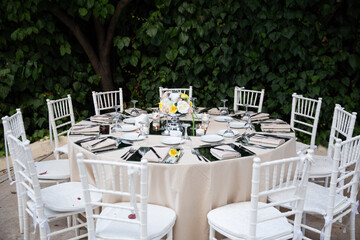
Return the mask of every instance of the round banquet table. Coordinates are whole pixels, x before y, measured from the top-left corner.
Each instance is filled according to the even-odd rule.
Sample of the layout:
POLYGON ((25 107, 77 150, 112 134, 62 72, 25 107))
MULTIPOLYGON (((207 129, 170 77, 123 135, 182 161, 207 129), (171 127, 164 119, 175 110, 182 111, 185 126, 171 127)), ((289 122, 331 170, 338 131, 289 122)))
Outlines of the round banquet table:
MULTIPOLYGON (((207 213, 213 209, 231 203, 245 201, 249 201, 251 192, 252 162, 253 156, 209 162, 198 161, 198 158, 189 151, 184 151, 183 155, 176 164, 148 163, 148 203, 155 204, 171 208, 176 212, 177 216, 173 234, 174 240, 204 240, 209 238, 209 227, 207 221, 207 213)), ((95 154, 90 152, 76 144, 74 142, 80 139, 86 138, 86 136, 73 135, 68 135, 69 154, 71 177, 71 181, 80 181, 77 163, 76 162, 76 154, 80 152, 88 159, 99 159, 115 161, 123 161, 120 156, 129 150, 129 147, 117 150, 95 154)), ((264 149, 248 146, 245 147, 254 152, 260 158, 262 162, 296 156, 294 133, 282 133, 278 135, 288 135, 292 137, 291 139, 274 149, 264 149)), ((216 134, 218 130, 226 129, 227 123, 214 121, 214 115, 212 117, 206 134, 216 134)), ((155 146, 163 145, 160 140, 165 136, 157 135, 149 135, 147 142, 155 146)), ((191 137, 193 148, 207 143, 200 141, 200 137, 191 137)), ((112 133, 112 136, 119 137, 124 133, 112 133)), ((241 134, 244 130, 236 128, 241 134)), ((103 199, 107 201, 116 201, 113 199, 103 199)))

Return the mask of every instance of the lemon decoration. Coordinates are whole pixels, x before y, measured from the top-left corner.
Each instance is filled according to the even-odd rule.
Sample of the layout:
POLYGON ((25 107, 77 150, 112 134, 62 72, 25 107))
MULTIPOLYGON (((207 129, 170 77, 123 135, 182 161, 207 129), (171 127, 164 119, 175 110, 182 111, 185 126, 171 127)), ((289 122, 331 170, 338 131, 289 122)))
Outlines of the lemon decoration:
POLYGON ((169 153, 170 155, 170 156, 174 157, 178 155, 179 152, 175 149, 170 149, 169 153))

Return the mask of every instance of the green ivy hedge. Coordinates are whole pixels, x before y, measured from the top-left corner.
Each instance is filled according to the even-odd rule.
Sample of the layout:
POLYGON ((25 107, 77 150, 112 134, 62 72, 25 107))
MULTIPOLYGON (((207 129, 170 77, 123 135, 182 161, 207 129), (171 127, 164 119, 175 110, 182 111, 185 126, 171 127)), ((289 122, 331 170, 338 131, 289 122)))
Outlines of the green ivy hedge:
MULTIPOLYGON (((222 98, 233 100, 234 86, 244 86, 251 89, 265 89, 264 111, 289 121, 291 108, 291 94, 295 92, 311 98, 323 97, 317 143, 326 145, 335 103, 341 104, 350 112, 359 110, 360 40, 359 24, 360 8, 357 0, 291 0, 281 1, 259 0, 244 1, 232 0, 223 1, 217 0, 210 1, 200 0, 191 1, 169 0, 143 1, 134 0, 121 18, 114 41, 114 83, 124 89, 126 102, 137 98, 141 107, 155 106, 158 99, 158 86, 175 87, 193 85, 198 106, 219 106, 222 98)), ((70 32, 45 9, 28 7, 32 1, 21 2, 13 0, 0 3, 4 10, 0 17, 0 116, 14 113, 16 108, 22 108, 27 132, 32 142, 48 134, 46 98, 61 98, 71 93, 77 120, 93 114, 91 90, 99 90, 99 81, 83 51, 70 32)), ((86 8, 78 7, 79 16, 86 15, 86 8)), ((90 23, 91 19, 82 18, 82 27, 90 23)), ((2 136, 0 142, 0 156, 4 152, 2 136)), ((79 1, 73 7, 86 5, 86 1, 79 1)), ((355 134, 360 134, 358 119, 355 134)), ((116 0, 110 0, 108 4, 116 4, 116 0)))

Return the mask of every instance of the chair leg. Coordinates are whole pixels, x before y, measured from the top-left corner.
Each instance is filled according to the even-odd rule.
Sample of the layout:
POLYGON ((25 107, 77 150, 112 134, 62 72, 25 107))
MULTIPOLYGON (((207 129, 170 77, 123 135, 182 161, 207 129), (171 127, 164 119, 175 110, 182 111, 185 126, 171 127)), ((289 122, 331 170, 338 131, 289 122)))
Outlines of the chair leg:
POLYGON ((167 234, 167 240, 172 240, 173 238, 173 230, 171 229, 167 234))
MULTIPOLYGON (((304 211, 302 218, 302 224, 305 225, 306 225, 306 214, 304 211)), ((306 230, 303 226, 302 231, 303 236, 305 236, 305 234, 306 230)))
POLYGON ((215 231, 210 225, 209 239, 210 240, 216 240, 215 235, 215 231))
POLYGON ((30 228, 29 215, 25 210, 24 212, 24 220, 23 218, 24 223, 23 228, 24 226, 24 240, 29 240, 30 238, 30 228))
POLYGON ((22 193, 19 191, 21 191, 21 187, 18 186, 18 183, 16 183, 17 200, 18 202, 18 211, 19 223, 19 227, 20 233, 24 233, 24 225, 23 227, 24 221, 24 210, 22 196, 21 197, 22 193))
POLYGON ((350 225, 349 229, 350 233, 350 238, 351 240, 355 240, 355 215, 356 214, 352 213, 350 215, 350 225))
POLYGON ((327 187, 328 187, 329 183, 329 178, 327 177, 325 177, 325 181, 324 186, 327 187))

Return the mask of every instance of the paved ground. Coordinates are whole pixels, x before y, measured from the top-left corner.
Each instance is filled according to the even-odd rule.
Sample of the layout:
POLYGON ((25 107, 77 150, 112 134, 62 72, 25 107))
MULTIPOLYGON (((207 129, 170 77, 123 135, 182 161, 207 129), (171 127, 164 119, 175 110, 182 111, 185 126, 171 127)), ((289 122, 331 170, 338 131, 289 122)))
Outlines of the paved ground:
MULTIPOLYGON (((0 240, 12 240, 23 239, 23 235, 19 233, 16 190, 15 189, 15 185, 9 185, 9 181, 4 179, 8 178, 5 170, 0 171, 0 240)), ((36 161, 48 160, 53 158, 51 151, 50 144, 47 142, 39 142, 32 144, 32 150, 36 161)), ((333 225, 332 240, 344 240, 349 239, 349 233, 343 233, 343 227, 337 225, 333 225)), ((316 228, 320 229, 324 223, 322 219, 307 216, 307 222, 313 224, 316 228)), ((50 229, 58 229, 66 225, 66 219, 50 223, 50 229)), ((356 215, 356 239, 360 240, 360 215, 356 215)), ((54 240, 67 239, 69 234, 64 236, 50 238, 54 240)), ((38 230, 35 234, 31 234, 31 239, 39 239, 38 230)), ((313 239, 319 239, 318 235, 311 234, 307 234, 307 236, 313 239)), ((317 152, 325 153, 326 149, 319 148, 317 152)), ((189 240, 197 240, 195 239, 186 239, 189 240)), ((0 162, 4 162, 2 158, 0 162)), ((346 222, 345 218, 344 222, 346 222)))

